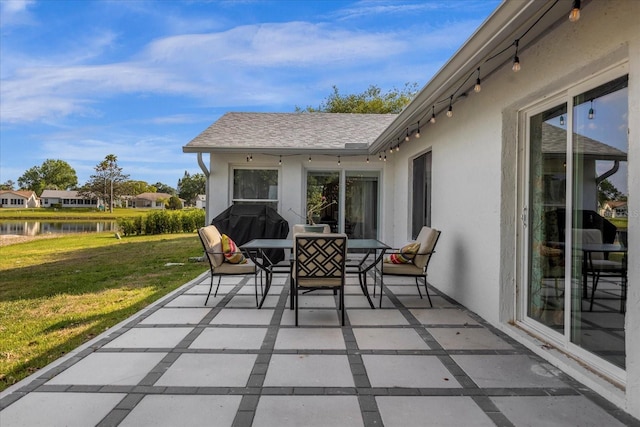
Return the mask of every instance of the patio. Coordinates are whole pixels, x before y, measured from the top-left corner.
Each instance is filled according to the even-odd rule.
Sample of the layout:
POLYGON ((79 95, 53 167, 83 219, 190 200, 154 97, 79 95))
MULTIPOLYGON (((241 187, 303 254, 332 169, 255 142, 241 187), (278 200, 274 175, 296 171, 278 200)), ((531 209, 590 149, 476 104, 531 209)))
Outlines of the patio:
POLYGON ((141 426, 145 425, 218 426, 387 426, 524 426, 529 425, 596 426, 638 425, 638 421, 541 359, 452 300, 431 288, 434 308, 429 308, 427 299, 421 300, 411 279, 395 278, 385 290, 382 309, 371 310, 354 277, 349 276, 346 294, 347 326, 340 328, 334 295, 318 292, 300 296, 300 328, 293 327, 293 312, 288 307, 288 275, 278 274, 261 310, 256 309, 251 280, 245 277, 224 277, 218 295, 203 306, 208 290, 208 274, 204 274, 163 299, 2 394, 0 420, 1 426, 141 426))

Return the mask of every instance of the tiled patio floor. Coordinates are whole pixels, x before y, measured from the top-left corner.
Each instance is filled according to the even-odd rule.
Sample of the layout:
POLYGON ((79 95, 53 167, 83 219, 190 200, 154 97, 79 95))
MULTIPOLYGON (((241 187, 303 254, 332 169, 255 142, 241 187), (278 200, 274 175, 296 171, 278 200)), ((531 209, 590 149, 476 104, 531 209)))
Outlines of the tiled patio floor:
POLYGON ((341 328, 335 299, 332 294, 313 293, 300 296, 300 328, 293 327, 293 312, 288 309, 288 276, 278 275, 262 310, 256 310, 252 286, 244 286, 248 278, 225 278, 218 295, 204 307, 209 277, 203 276, 60 361, 57 366, 45 369, 1 395, 0 426, 281 426, 526 426, 618 426, 639 424, 634 419, 582 386, 450 299, 432 291, 434 307, 429 309, 427 299, 421 300, 412 282, 397 279, 383 298, 383 309, 370 310, 353 276, 346 291, 347 326, 341 328))

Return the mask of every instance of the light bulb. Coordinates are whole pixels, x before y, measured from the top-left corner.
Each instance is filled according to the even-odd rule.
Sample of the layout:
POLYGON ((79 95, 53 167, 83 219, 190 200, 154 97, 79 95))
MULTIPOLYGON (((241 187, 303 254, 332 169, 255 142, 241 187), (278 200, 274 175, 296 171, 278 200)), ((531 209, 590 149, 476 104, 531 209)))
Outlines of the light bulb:
POLYGON ((311 156, 309 156, 308 161, 310 164, 312 160, 311 161, 311 156))
POLYGON ((400 147, 398 144, 396 147, 396 152, 400 151, 400 147))
POLYGON ((282 165, 282 160, 280 155, 278 164, 281 165, 282 165))
POLYGON ((590 108, 588 112, 588 117, 589 119, 593 119, 594 117, 593 100, 592 98, 590 101, 590 108))
POLYGON ((416 139, 419 139, 421 135, 420 134, 420 121, 418 121, 418 128, 416 133, 415 136, 416 139))
POLYGON ((519 58, 520 57, 516 56, 514 58, 512 69, 515 73, 516 72, 520 71, 521 67, 520 65, 519 58))
POLYGON ((434 113, 432 113, 432 116, 430 120, 430 124, 431 122, 432 124, 436 123, 436 118, 434 113))
POLYGON ((370 161, 369 158, 367 155, 366 161, 367 165, 370 161))
POLYGON ((560 118, 560 125, 563 126, 565 125, 565 120, 563 115, 561 115, 560 118))
POLYGON ((338 165, 342 164, 341 163, 340 156, 338 156, 338 165))
POLYGON ((574 0, 572 8, 570 12, 569 19, 570 22, 575 22, 579 20, 580 18, 580 0, 574 0))
POLYGON ((477 78, 476 81, 476 83, 474 87, 474 92, 479 93, 481 90, 481 82, 480 78, 477 78))
POLYGON ((453 116, 452 106, 450 105, 448 110, 446 114, 448 118, 453 116))

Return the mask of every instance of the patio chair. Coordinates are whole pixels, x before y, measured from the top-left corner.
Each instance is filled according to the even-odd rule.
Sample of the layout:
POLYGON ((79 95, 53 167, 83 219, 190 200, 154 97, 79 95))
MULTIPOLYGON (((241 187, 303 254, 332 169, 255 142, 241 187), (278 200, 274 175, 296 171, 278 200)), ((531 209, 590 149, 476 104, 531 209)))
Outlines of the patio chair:
POLYGON ((347 235, 340 233, 297 233, 294 237, 294 265, 292 277, 293 290, 295 294, 295 325, 298 326, 299 291, 302 289, 306 290, 325 289, 337 289, 339 293, 339 307, 341 311, 341 323, 344 327, 345 318, 344 313, 344 295, 347 235))
MULTIPOLYGON (((427 281, 427 269, 431 258, 435 251, 435 247, 440 237, 441 231, 423 226, 414 243, 419 243, 419 248, 417 252, 410 261, 401 263, 382 262, 380 269, 381 286, 380 293, 380 308, 382 305, 382 300, 385 276, 397 276, 414 277, 421 300, 423 298, 419 283, 421 277, 424 281, 424 288, 431 307, 433 306, 428 290, 427 281)), ((401 249, 393 249, 387 252, 388 256, 397 255, 402 255, 401 249)))
POLYGON ((256 301, 256 307, 258 305, 257 270, 254 263, 248 258, 245 263, 234 264, 225 260, 225 254, 222 247, 222 237, 216 226, 210 225, 201 228, 197 231, 209 262, 211 275, 210 286, 205 303, 206 306, 213 287, 214 276, 218 276, 218 283, 214 295, 216 297, 219 288, 222 276, 243 275, 253 274, 254 278, 254 282, 256 301))
MULTIPOLYGON (((600 278, 616 278, 620 279, 621 293, 621 299, 620 312, 624 312, 626 300, 627 288, 627 265, 626 254, 623 254, 621 261, 609 259, 609 253, 594 251, 583 251, 584 273, 592 278, 592 288, 589 311, 592 311, 595 295, 600 278)), ((576 229, 576 235, 581 237, 581 244, 586 245, 603 245, 602 234, 599 229, 576 229)))

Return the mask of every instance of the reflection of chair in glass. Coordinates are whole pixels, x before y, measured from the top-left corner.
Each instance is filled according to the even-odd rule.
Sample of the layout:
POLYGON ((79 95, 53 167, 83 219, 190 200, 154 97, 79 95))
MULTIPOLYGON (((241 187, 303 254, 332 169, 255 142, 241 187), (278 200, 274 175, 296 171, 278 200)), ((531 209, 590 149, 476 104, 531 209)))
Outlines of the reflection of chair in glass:
MULTIPOLYGON (((419 293, 421 300, 422 296, 419 284, 419 280, 421 277, 424 281, 425 292, 432 308, 433 306, 428 290, 427 283, 427 269, 431 258, 441 233, 440 231, 429 227, 424 226, 421 230, 417 237, 415 242, 420 244, 418 251, 411 262, 398 264, 383 262, 381 268, 380 308, 382 305, 382 299, 384 284, 384 276, 403 276, 414 277, 419 293)), ((393 250, 386 253, 393 254, 393 250)))
POLYGON ((294 264, 292 278, 295 295, 295 325, 298 326, 298 310, 299 304, 298 299, 300 289, 310 290, 319 289, 337 289, 339 293, 339 306, 341 310, 341 322, 344 326, 344 293, 347 238, 346 234, 331 233, 297 233, 294 237, 294 264))
POLYGON ((254 282, 256 299, 256 305, 258 305, 257 272, 255 264, 249 259, 246 263, 236 264, 226 262, 222 246, 222 238, 220 233, 214 225, 199 228, 198 233, 208 259, 210 265, 211 277, 210 286, 207 298, 205 302, 206 306, 213 287, 214 276, 218 276, 218 283, 213 297, 217 296, 222 276, 253 274, 254 278, 254 282))
MULTIPOLYGON (((597 288, 600 278, 619 278, 621 289, 621 302, 620 311, 624 312, 627 290, 627 267, 626 254, 623 254, 621 261, 609 259, 609 253, 602 252, 595 250, 583 251, 584 261, 584 274, 592 277, 592 288, 589 311, 593 310, 593 305, 597 288)), ((602 245, 602 234, 600 230, 596 229, 577 229, 577 236, 581 237, 581 243, 584 249, 588 245, 602 245)))

